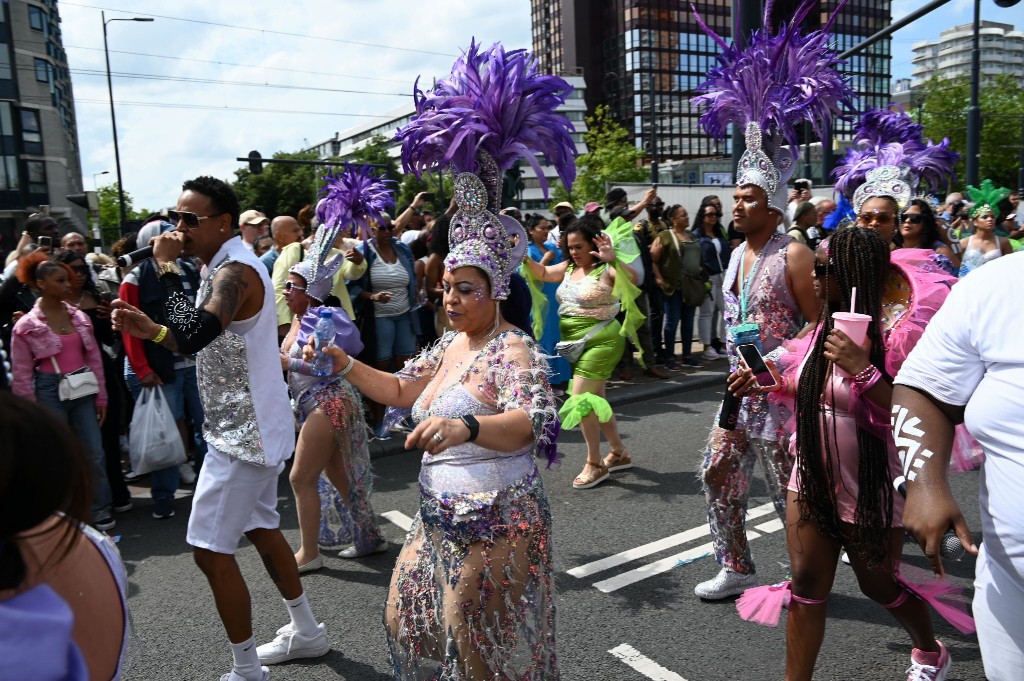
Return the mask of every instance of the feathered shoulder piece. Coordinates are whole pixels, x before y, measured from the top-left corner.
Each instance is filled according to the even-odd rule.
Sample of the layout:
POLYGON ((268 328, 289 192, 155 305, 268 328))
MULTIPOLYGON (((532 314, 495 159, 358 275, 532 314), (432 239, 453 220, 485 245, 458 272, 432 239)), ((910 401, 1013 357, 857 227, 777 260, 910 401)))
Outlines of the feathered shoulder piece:
POLYGON ((345 261, 344 257, 336 254, 332 259, 330 254, 339 235, 368 239, 372 237, 371 224, 381 221, 388 210, 394 206, 393 194, 389 184, 394 185, 393 181, 377 176, 372 166, 346 164, 341 172, 330 172, 324 177, 325 185, 321 190, 316 212, 320 224, 304 260, 291 268, 291 272, 303 277, 306 282, 308 295, 322 302, 333 287, 333 276, 345 261))
MULTIPOLYGON (((795 169, 795 159, 792 151, 784 145, 798 145, 797 127, 807 121, 821 140, 825 137, 827 123, 832 115, 851 109, 853 92, 846 80, 835 68, 842 62, 828 46, 832 21, 846 2, 841 2, 821 30, 803 34, 799 27, 808 14, 818 6, 817 0, 804 0, 790 21, 782 26, 777 34, 764 30, 755 31, 744 48, 728 44, 705 24, 691 2, 693 14, 704 31, 721 46, 722 52, 717 58, 718 64, 708 72, 706 82, 699 87, 701 93, 690 102, 701 113, 700 124, 713 138, 724 139, 730 123, 744 128, 747 149, 737 169, 737 184, 756 184, 767 191, 770 207, 781 212, 785 206, 785 184, 795 169)), ((769 25, 773 1, 766 2, 764 24, 769 25)))
POLYGON ((1003 187, 997 187, 991 180, 987 179, 982 182, 980 187, 976 188, 969 185, 967 188, 968 195, 975 206, 972 212, 972 217, 976 218, 985 212, 992 212, 997 221, 1000 216, 1000 211, 997 205, 1011 194, 1011 190, 1003 187))
POLYGON ((498 43, 482 51, 473 39, 468 50, 456 60, 449 77, 438 81, 430 91, 414 90, 416 114, 410 123, 396 132, 396 139, 402 142, 401 156, 404 169, 419 176, 432 169, 449 168, 457 173, 478 173, 478 151, 486 152, 494 161, 501 176, 518 158, 524 158, 534 169, 546 194, 548 184, 534 154, 540 153, 555 167, 564 185, 570 188, 575 177, 576 146, 571 136, 574 129, 568 119, 554 111, 566 101, 573 88, 562 78, 538 73, 534 59, 524 50, 507 51, 498 43))
POLYGON ((873 109, 864 114, 855 130, 856 145, 850 148, 833 172, 838 192, 851 199, 857 213, 867 199, 881 196, 893 198, 901 211, 908 205, 920 186, 934 192, 944 187, 953 176, 953 166, 960 155, 949 149, 948 138, 937 144, 923 137, 923 127, 917 124, 903 110, 873 109))

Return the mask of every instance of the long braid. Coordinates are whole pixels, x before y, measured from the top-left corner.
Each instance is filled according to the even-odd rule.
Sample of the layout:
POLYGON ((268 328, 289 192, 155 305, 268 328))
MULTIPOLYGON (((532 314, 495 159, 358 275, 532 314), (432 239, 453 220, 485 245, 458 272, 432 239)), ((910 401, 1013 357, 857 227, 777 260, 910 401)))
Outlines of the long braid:
MULTIPOLYGON (((829 241, 828 275, 836 279, 839 301, 824 303, 813 347, 801 374, 797 396, 797 444, 805 506, 800 520, 814 522, 825 535, 840 538, 839 519, 834 491, 841 480, 835 468, 833 453, 838 439, 834 418, 830 430, 823 438, 821 431, 823 398, 832 403, 832 396, 823 393, 831 388, 831 364, 823 357, 824 343, 833 327, 832 312, 848 311, 853 287, 858 289, 856 312, 869 315, 875 322, 869 325, 868 336, 871 342, 870 361, 884 373, 885 353, 880 323, 883 291, 889 271, 889 247, 877 232, 868 229, 852 228, 838 231, 829 241)), ((859 461, 857 507, 852 548, 874 563, 885 558, 889 549, 888 535, 892 525, 892 491, 886 442, 859 428, 857 434, 859 461)))

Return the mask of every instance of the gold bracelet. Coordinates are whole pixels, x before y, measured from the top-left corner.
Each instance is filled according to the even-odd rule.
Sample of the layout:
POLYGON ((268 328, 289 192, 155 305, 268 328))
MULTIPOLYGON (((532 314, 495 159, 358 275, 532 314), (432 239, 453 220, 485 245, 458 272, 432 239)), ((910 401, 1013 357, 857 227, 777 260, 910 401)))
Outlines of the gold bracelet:
POLYGON ((152 342, 159 344, 166 336, 168 332, 168 326, 161 326, 161 330, 152 340, 152 342))

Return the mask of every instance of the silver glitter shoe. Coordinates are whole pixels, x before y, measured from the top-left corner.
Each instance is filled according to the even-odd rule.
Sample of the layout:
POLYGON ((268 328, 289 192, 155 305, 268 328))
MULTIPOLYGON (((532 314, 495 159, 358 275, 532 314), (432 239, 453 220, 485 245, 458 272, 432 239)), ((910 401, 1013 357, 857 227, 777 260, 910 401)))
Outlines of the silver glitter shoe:
POLYGON ((758 585, 758 580, 755 573, 742 574, 725 567, 724 566, 715 577, 697 585, 694 591, 696 596, 706 600, 719 600, 742 594, 747 589, 758 585))

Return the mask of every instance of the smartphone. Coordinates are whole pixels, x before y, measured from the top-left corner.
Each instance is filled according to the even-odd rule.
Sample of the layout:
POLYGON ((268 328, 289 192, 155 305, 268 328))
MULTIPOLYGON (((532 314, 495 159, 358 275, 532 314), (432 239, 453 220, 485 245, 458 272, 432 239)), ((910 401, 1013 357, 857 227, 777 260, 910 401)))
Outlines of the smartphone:
POLYGON ((763 357, 756 346, 750 343, 737 345, 737 351, 743 361, 749 369, 753 372, 756 383, 761 387, 766 388, 771 388, 778 385, 776 378, 769 369, 763 357))
POLYGON ((426 192, 423 197, 425 201, 433 201, 435 198, 435 194, 432 192, 426 192))
POLYGON ((794 184, 794 189, 800 191, 809 189, 809 184, 804 181, 796 181, 794 184))
POLYGON ((39 236, 37 239, 37 244, 40 248, 45 247, 52 248, 52 238, 48 236, 39 236))

